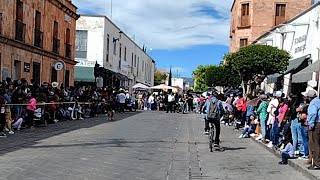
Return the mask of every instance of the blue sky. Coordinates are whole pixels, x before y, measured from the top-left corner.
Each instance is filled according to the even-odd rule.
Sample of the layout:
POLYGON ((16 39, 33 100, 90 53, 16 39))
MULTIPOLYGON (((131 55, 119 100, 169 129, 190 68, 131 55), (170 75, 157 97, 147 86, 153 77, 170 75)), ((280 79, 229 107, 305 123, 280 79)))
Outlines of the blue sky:
POLYGON ((162 68, 169 69, 172 65, 175 76, 178 70, 180 76, 192 77, 192 72, 198 65, 205 64, 216 64, 220 62, 224 53, 228 52, 229 14, 232 0, 181 0, 177 1, 169 0, 94 0, 72 0, 78 8, 78 13, 105 15, 111 19, 111 1, 112 1, 112 20, 116 24, 130 37, 134 37, 137 44, 141 46, 146 45, 148 48, 148 53, 156 62, 157 68, 162 68))

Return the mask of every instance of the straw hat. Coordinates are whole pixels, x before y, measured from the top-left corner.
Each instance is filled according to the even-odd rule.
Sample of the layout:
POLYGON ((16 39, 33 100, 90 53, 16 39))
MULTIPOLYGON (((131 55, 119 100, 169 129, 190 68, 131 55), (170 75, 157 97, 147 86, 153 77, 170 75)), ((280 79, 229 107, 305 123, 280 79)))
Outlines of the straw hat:
POLYGON ((51 84, 53 88, 54 88, 58 87, 59 83, 57 82, 52 82, 52 84, 51 84))

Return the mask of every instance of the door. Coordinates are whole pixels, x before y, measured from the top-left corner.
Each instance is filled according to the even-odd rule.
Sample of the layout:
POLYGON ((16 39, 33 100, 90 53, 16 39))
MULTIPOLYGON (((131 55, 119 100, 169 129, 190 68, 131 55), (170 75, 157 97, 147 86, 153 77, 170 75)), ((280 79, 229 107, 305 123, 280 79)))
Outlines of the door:
POLYGON ((34 62, 33 61, 32 68, 32 78, 34 83, 39 85, 40 84, 41 70, 41 68, 40 70, 41 66, 40 63, 34 62))

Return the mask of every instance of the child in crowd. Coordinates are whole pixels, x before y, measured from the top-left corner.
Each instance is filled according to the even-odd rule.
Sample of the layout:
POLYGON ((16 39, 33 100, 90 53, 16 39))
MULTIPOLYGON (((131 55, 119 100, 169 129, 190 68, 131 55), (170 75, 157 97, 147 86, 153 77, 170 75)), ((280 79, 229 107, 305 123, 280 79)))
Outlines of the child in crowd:
POLYGON ((293 158, 294 152, 293 147, 290 141, 288 140, 290 139, 284 139, 282 147, 280 149, 282 161, 281 161, 277 164, 281 165, 285 165, 288 164, 288 159, 293 158))
POLYGON ((255 118, 253 114, 252 113, 249 117, 249 119, 248 123, 243 130, 241 136, 240 134, 239 139, 247 137, 249 137, 250 134, 254 133, 257 125, 255 121, 255 118))

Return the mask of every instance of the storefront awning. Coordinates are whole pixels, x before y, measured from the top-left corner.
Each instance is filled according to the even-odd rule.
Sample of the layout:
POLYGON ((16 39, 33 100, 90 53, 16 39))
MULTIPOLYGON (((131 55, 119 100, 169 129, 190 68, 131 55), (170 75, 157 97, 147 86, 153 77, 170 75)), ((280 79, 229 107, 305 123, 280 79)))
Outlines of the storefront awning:
POLYGON ((74 81, 89 82, 93 82, 95 81, 94 72, 94 67, 86 67, 74 66, 74 81))
POLYGON ((278 73, 273 74, 268 76, 267 82, 268 84, 272 83, 276 83, 278 80, 278 78, 282 77, 284 75, 291 73, 295 73, 298 68, 308 59, 309 59, 310 55, 306 55, 304 56, 303 56, 299 58, 294 59, 289 61, 289 64, 286 71, 282 74, 278 73))
POLYGON ((310 65, 304 69, 297 73, 292 76, 292 83, 302 83, 307 82, 312 79, 313 72, 315 72, 319 71, 320 67, 320 60, 319 60, 314 63, 310 65))

